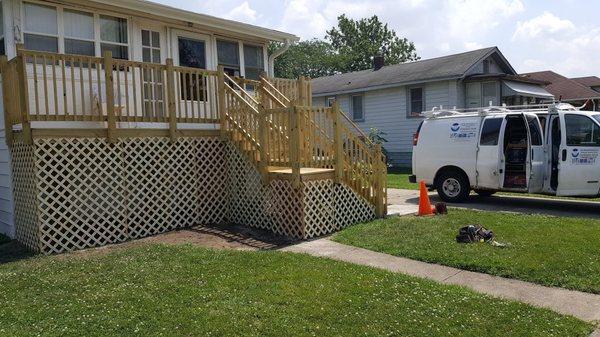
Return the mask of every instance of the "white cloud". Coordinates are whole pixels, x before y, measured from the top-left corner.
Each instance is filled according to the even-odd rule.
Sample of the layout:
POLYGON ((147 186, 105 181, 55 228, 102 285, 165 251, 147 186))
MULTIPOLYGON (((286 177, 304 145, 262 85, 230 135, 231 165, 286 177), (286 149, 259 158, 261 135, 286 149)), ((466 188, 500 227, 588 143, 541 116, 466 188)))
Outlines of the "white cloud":
POLYGON ((325 32, 331 25, 322 13, 320 13, 321 5, 322 1, 316 0, 292 0, 287 2, 282 16, 280 29, 289 32, 293 33, 305 39, 316 37, 320 38, 324 36, 325 32))
POLYGON ((248 23, 256 23, 258 18, 257 11, 251 8, 248 2, 249 1, 245 1, 238 6, 232 9, 226 16, 228 19, 240 21, 248 23))
POLYGON ((504 20, 524 11, 524 6, 521 0, 488 0, 484 2, 477 0, 466 0, 462 1, 450 0, 446 0, 443 7, 446 14, 442 22, 437 21, 438 24, 444 25, 448 25, 448 29, 447 33, 452 37, 457 38, 463 38, 467 36, 472 39, 474 37, 483 37, 497 26, 504 20))
POLYGON ((481 44, 476 42, 465 42, 464 45, 465 49, 468 50, 475 50, 484 48, 485 47, 481 44))
POLYGON ((569 20, 560 18, 549 12, 545 11, 543 14, 524 22, 518 22, 516 31, 513 35, 513 40, 520 39, 526 40, 543 37, 548 34, 555 35, 559 33, 567 33, 575 31, 575 25, 569 20))

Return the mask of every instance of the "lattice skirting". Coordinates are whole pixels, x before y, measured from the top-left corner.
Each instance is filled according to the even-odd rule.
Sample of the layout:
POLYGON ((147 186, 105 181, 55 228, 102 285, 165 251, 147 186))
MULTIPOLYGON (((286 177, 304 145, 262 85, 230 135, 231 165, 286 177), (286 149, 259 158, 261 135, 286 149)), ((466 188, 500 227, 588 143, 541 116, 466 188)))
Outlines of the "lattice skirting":
POLYGON ((267 229, 279 234, 300 239, 307 239, 331 233, 356 223, 369 221, 375 218, 375 207, 361 197, 344 184, 335 184, 331 179, 302 182, 300 189, 294 189, 290 181, 282 180, 273 180, 267 187, 262 184, 259 172, 234 145, 228 144, 229 154, 228 158, 229 174, 228 184, 231 197, 228 218, 233 222, 243 225, 267 229))
POLYGON ((167 138, 125 138, 112 145, 103 138, 36 138, 33 145, 27 145, 17 136, 12 148, 17 239, 34 251, 49 254, 104 245, 147 236, 194 225, 229 222, 270 230, 278 234, 301 239, 305 239, 333 232, 351 224, 375 218, 374 207, 344 185, 338 185, 329 180, 304 182, 299 189, 294 189, 288 180, 275 180, 264 186, 257 168, 233 145, 216 138, 181 138, 172 144, 167 138))

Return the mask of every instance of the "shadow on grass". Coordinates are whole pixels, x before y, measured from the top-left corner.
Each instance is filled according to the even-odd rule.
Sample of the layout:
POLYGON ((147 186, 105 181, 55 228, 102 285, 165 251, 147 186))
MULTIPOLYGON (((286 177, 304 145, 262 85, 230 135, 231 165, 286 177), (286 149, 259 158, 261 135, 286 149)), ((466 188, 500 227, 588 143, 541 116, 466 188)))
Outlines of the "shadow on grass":
POLYGON ((0 264, 8 263, 30 258, 36 255, 36 254, 28 250, 22 245, 15 240, 6 243, 0 244, 0 264))

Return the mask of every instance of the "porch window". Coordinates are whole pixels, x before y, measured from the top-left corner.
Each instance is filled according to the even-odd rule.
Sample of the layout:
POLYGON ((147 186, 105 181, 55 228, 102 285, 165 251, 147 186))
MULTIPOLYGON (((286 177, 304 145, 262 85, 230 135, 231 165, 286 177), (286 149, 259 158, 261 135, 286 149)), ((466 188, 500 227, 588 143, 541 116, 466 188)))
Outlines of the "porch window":
POLYGON ((224 71, 230 76, 240 76, 240 65, 239 44, 236 42, 217 40, 217 44, 218 64, 224 67, 224 71))
POLYGON ((364 112, 363 95, 353 95, 351 100, 351 104, 352 118, 355 121, 364 121, 364 112))
POLYGON ((101 50, 102 54, 106 51, 111 51, 114 58, 123 59, 128 59, 128 34, 127 21, 126 19, 103 15, 100 15, 100 28, 101 50))
POLYGON ((422 87, 409 88, 409 117, 414 117, 418 116, 425 110, 424 101, 424 88, 422 87))
POLYGON ((253 80, 259 80, 261 74, 264 70, 263 48, 259 46, 244 45, 244 58, 245 74, 245 78, 253 80))
POLYGON ((489 106, 491 101, 491 105, 496 106, 498 105, 498 86, 496 82, 486 82, 482 83, 482 94, 483 102, 484 106, 489 106))
POLYGON ((48 52, 58 52, 58 28, 57 11, 55 7, 27 3, 23 4, 25 20, 24 27, 24 41, 26 49, 48 52))
POLYGON ((94 14, 70 10, 64 10, 64 19, 65 53, 72 54, 94 56, 95 54, 94 27, 94 14))

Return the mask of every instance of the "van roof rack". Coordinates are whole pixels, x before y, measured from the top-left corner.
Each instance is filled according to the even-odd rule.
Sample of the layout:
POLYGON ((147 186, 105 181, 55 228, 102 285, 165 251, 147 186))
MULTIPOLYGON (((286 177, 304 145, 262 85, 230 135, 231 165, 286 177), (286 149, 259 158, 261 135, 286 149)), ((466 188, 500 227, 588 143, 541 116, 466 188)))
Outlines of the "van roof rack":
POLYGON ((524 105, 515 105, 509 106, 505 104, 501 106, 495 106, 491 105, 487 107, 458 109, 455 107, 451 109, 444 109, 443 106, 435 107, 431 110, 422 112, 420 116, 428 118, 434 118, 452 116, 459 116, 486 115, 516 111, 523 112, 543 112, 563 110, 580 110, 582 107, 575 107, 571 104, 559 102, 554 102, 552 103, 524 105))

